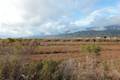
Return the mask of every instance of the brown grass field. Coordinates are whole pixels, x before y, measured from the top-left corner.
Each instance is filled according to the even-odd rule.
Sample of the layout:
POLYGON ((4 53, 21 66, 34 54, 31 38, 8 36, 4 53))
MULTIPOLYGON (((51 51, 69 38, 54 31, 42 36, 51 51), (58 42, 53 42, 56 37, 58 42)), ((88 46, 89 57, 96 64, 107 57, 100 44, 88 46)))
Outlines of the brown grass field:
POLYGON ((83 41, 64 41, 58 40, 60 41, 46 41, 48 42, 40 41, 47 44, 46 46, 38 46, 36 49, 37 54, 30 55, 30 58, 33 60, 37 61, 47 59, 58 60, 62 60, 72 58, 80 58, 84 57, 84 55, 82 51, 81 53, 81 48, 79 48, 83 45, 91 44, 95 44, 101 47, 101 49, 102 49, 100 53, 101 53, 101 59, 109 60, 112 59, 116 60, 117 58, 117 60, 120 59, 120 42, 110 41, 104 41, 98 42, 100 41, 93 43, 95 42, 87 41, 89 42, 83 41))
POLYGON ((120 80, 120 39, 112 40, 111 38, 110 40, 104 39, 99 40, 95 39, 46 39, 1 39, 0 42, 0 80, 120 80))
POLYGON ((21 52, 19 53, 28 54, 30 55, 27 55, 28 58, 33 61, 50 60, 64 60, 72 58, 78 59, 76 58, 82 58, 80 59, 84 58, 84 55, 85 53, 81 51, 81 46, 90 44, 94 44, 100 47, 101 47, 101 49, 100 54, 101 52, 100 58, 104 60, 108 60, 112 59, 116 60, 120 59, 120 39, 113 39, 109 40, 105 39, 94 39, 96 40, 92 39, 7 39, 3 40, 0 40, 0 43, 1 47, 0 45, 1 52, 5 52, 5 55, 7 52, 11 54, 12 53, 18 53, 19 51, 16 49, 17 48, 18 46, 21 52), (15 50, 16 48, 15 52, 14 50, 11 50, 15 48, 15 50), (23 49, 20 48, 24 47, 23 48, 23 49))
POLYGON ((1 53, 0 54, 6 54, 8 52, 9 54, 13 53, 11 54, 15 53, 19 54, 19 50, 17 49, 20 49, 20 54, 23 53, 23 55, 29 58, 29 59, 33 61, 50 60, 64 60, 74 58, 74 59, 81 58, 81 59, 84 58, 84 52, 81 51, 81 46, 83 45, 94 44, 100 47, 101 48, 100 55, 101 53, 100 58, 104 60, 109 60, 111 59, 116 60, 120 59, 120 39, 109 39, 111 40, 103 39, 7 39, 3 40, 0 40, 0 49, 1 53), (25 54, 30 54, 28 55, 24 55, 25 54))

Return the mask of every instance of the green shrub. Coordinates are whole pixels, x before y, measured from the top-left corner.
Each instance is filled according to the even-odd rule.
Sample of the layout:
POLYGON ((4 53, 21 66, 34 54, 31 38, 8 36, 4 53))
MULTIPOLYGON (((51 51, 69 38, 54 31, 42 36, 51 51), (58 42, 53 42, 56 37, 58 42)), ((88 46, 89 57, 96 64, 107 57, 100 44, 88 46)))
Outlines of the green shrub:
MULTIPOLYGON (((51 61, 51 60, 50 61, 42 61, 42 63, 41 64, 42 64, 42 66, 41 65, 39 65, 40 68, 41 68, 41 70, 39 70, 40 72, 39 73, 41 74, 41 77, 39 78, 39 80, 53 80, 54 77, 54 73, 56 71, 56 69, 59 62, 56 62, 56 61, 51 61)), ((38 66, 37 67, 38 67, 38 66)), ((38 69, 38 68, 37 69, 38 69)))
POLYGON ((8 38, 8 41, 11 42, 11 43, 16 41, 16 39, 8 38))
POLYGON ((12 57, 14 56, 9 57, 11 56, 3 58, 3 60, 0 60, 0 80, 54 80, 54 74, 56 70, 59 63, 59 62, 48 60, 48 61, 32 62, 28 63, 27 61, 27 63, 22 59, 24 58, 19 59, 18 57, 21 57, 19 56, 14 57, 16 56, 12 57))
POLYGON ((101 48, 99 46, 95 45, 84 45, 81 47, 81 51, 84 52, 88 53, 89 54, 96 55, 96 56, 100 55, 101 48))

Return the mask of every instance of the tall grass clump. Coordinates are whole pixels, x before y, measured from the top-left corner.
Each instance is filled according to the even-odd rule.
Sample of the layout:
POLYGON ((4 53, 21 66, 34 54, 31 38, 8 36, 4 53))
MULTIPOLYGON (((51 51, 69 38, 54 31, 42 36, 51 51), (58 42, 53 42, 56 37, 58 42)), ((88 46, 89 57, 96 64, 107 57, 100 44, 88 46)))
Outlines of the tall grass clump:
POLYGON ((0 80, 54 80, 54 74, 57 69, 57 67, 59 63, 60 62, 55 61, 47 60, 49 61, 43 60, 45 61, 31 62, 25 61, 24 58, 23 58, 19 56, 16 56, 11 55, 7 56, 1 56, 4 58, 0 58, 0 80))
POLYGON ((89 44, 91 45, 85 45, 81 46, 81 50, 83 53, 87 53, 87 55, 91 55, 98 56, 100 55, 101 47, 97 45, 93 44, 89 44))
POLYGON ((88 44, 90 45, 83 45, 81 48, 82 53, 85 54, 86 58, 85 56, 85 62, 86 64, 90 64, 91 65, 92 64, 93 69, 97 69, 99 66, 101 62, 100 56, 101 54, 100 55, 101 49, 102 48, 97 45, 93 44, 88 44))

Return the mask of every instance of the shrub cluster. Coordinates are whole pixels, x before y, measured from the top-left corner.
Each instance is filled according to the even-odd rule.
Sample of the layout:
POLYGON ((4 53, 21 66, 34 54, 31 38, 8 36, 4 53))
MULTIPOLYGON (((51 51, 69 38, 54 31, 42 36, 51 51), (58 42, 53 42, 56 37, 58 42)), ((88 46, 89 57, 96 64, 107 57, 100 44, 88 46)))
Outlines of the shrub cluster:
POLYGON ((14 57, 12 56, 10 57, 4 57, 4 61, 1 60, 0 65, 0 80, 55 80, 54 78, 54 74, 57 69, 57 66, 59 62, 53 61, 49 60, 51 61, 47 61, 33 62, 30 63, 23 61, 23 58, 16 58, 19 56, 14 57))
POLYGON ((82 62, 78 59, 72 59, 61 61, 55 61, 47 60, 49 61, 32 62, 26 62, 22 59, 24 58, 18 58, 18 56, 8 56, 3 58, 4 60, 1 59, 0 68, 0 80, 119 80, 120 78, 120 74, 118 69, 116 68, 112 68, 114 67, 113 63, 103 62, 102 61, 99 67, 95 67, 93 62, 89 60, 90 61, 82 62))
POLYGON ((89 44, 91 45, 84 45, 81 47, 81 51, 84 52, 85 52, 91 55, 96 55, 96 56, 100 55, 101 48, 98 46, 94 44, 89 44))

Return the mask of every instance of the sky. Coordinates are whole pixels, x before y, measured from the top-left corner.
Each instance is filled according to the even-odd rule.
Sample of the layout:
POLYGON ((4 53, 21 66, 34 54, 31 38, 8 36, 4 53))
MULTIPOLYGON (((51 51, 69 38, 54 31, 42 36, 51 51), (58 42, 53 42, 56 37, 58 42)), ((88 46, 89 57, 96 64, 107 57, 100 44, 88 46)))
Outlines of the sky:
POLYGON ((39 35, 41 36, 50 35, 54 35, 66 33, 71 32, 73 32, 85 30, 92 27, 95 27, 96 30, 103 30, 104 28, 104 26, 115 25, 120 25, 120 0, 0 0, 0 37, 23 37, 39 35))

